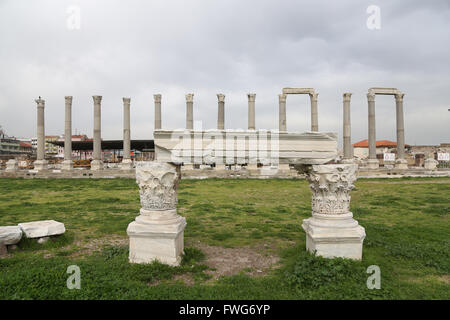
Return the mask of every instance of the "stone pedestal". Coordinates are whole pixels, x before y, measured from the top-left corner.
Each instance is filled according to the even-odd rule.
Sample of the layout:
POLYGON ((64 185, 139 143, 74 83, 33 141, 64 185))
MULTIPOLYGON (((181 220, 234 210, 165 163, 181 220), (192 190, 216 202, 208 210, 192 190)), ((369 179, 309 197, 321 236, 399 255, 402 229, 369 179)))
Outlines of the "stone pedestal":
POLYGON ((215 166, 215 170, 226 170, 226 166, 223 164, 216 164, 215 166))
POLYGON ((140 197, 142 208, 139 215, 134 222, 130 223, 127 229, 127 233, 130 239, 130 246, 129 261, 132 263, 150 263, 155 260, 171 265, 179 265, 181 261, 181 256, 184 250, 184 229, 186 225, 186 219, 178 215, 176 210, 177 200, 177 189, 180 176, 179 170, 173 164, 158 162, 138 162, 136 165, 136 179, 140 189, 140 197))
POLYGON ((247 170, 258 170, 258 166, 255 162, 254 164, 248 164, 247 166, 247 170))
POLYGON ((432 158, 429 158, 424 161, 424 168, 428 170, 436 170, 438 162, 438 161, 432 158))
POLYGON ((379 161, 376 159, 368 159, 367 162, 367 167, 370 169, 378 169, 379 167, 379 161))
POLYGON ((403 159, 397 159, 395 162, 395 168, 400 169, 408 169, 407 160, 403 159))
POLYGON ((91 163, 91 170, 95 170, 94 171, 98 170, 102 170, 104 169, 104 165, 103 161, 99 160, 92 160, 91 163))
POLYGON ((123 170, 132 170, 133 168, 133 161, 130 159, 124 159, 121 163, 120 169, 123 170))
POLYGON ((279 170, 288 171, 290 171, 290 167, 289 164, 279 164, 278 167, 279 170))
POLYGON ((184 164, 182 168, 184 170, 193 170, 195 169, 193 164, 184 164))
POLYGON ((6 172, 14 172, 18 170, 18 161, 15 159, 11 159, 6 162, 6 172))
POLYGON ((64 170, 73 170, 73 161, 71 160, 65 160, 62 162, 61 169, 64 170))
POLYGON ((37 160, 33 163, 34 166, 34 170, 40 171, 43 170, 47 170, 48 168, 48 161, 46 160, 37 160))
POLYGON ((304 220, 302 226, 306 233, 306 249, 311 252, 316 251, 316 254, 327 258, 340 257, 360 260, 362 257, 362 246, 365 235, 365 229, 359 225, 357 221, 353 219, 353 214, 349 211, 350 199, 349 193, 353 187, 353 183, 356 179, 356 173, 358 166, 355 164, 333 164, 329 165, 314 165, 303 168, 312 189, 312 217, 304 220))

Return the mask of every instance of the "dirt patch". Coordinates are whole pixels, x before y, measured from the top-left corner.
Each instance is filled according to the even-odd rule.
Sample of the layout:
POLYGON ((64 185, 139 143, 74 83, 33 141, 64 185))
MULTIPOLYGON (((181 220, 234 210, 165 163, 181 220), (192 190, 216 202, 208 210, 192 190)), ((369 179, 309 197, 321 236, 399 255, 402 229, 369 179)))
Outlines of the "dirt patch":
POLYGON ((218 246, 211 246, 198 241, 192 244, 192 246, 197 248, 204 252, 206 257, 204 264, 213 269, 204 272, 211 275, 213 280, 215 280, 222 276, 227 276, 237 274, 243 271, 250 276, 262 276, 268 273, 272 269, 278 267, 279 257, 271 252, 271 247, 267 244, 256 247, 226 248, 218 246))
POLYGON ((442 179, 438 180, 416 180, 394 181, 365 181, 362 183, 377 184, 431 184, 429 183, 436 184, 448 184, 450 183, 450 179, 442 179))
POLYGON ((76 257, 88 255, 92 255, 95 252, 101 251, 104 247, 111 246, 127 246, 129 242, 128 237, 114 236, 110 236, 97 239, 91 239, 79 241, 75 241, 72 245, 68 246, 67 249, 74 245, 80 249, 70 255, 70 257, 76 257))

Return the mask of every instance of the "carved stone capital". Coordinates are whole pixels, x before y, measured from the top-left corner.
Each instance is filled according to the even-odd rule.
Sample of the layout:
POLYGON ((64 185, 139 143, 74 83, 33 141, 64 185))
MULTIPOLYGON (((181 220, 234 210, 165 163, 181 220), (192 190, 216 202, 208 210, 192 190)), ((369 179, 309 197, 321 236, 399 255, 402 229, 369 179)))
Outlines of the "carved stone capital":
POLYGON ((375 101, 375 94, 373 93, 368 93, 367 95, 368 101, 375 101))
POLYGON ((176 209, 177 201, 177 191, 179 179, 179 174, 175 166, 169 163, 155 162, 138 162, 136 165, 136 181, 140 190, 140 200, 143 209, 152 211, 157 210, 169 210, 176 209))
POLYGON ((219 102, 225 102, 225 95, 220 93, 218 95, 217 93, 218 101, 219 102))
POLYGON ((309 94, 311 101, 317 101, 318 99, 318 93, 314 92, 315 93, 309 93, 309 94))
POLYGON ((285 94, 280 94, 278 95, 279 97, 279 102, 286 102, 286 99, 287 95, 285 94))
POLYGON ((65 96, 65 103, 69 105, 73 104, 72 103, 73 97, 71 96, 65 96))
POLYGON ((161 94, 154 94, 154 102, 161 102, 161 96, 162 98, 161 94))
POLYGON ((123 97, 123 103, 127 105, 130 105, 131 99, 132 98, 129 98, 123 97))
POLYGON ((247 95, 248 97, 248 101, 251 102, 255 102, 256 94, 252 93, 248 93, 247 95))
POLYGON ((399 94, 395 94, 395 100, 398 102, 402 102, 403 100, 403 98, 405 94, 403 93, 397 93, 399 94))
POLYGON ((350 101, 351 99, 351 97, 352 93, 344 93, 343 96, 343 100, 346 101, 350 101))
POLYGON ((102 100, 102 96, 93 96, 94 105, 95 104, 100 104, 102 100))
POLYGON ((353 183, 357 178, 356 172, 358 167, 356 164, 331 164, 329 165, 314 165, 306 167, 306 176, 312 191, 312 208, 313 214, 345 214, 349 212, 350 198, 350 192, 354 187, 353 183))
POLYGON ((37 107, 44 107, 45 105, 45 100, 38 98, 40 99, 35 99, 36 104, 37 102, 37 107))
POLYGON ((192 93, 187 94, 185 95, 186 101, 187 102, 193 102, 193 100, 194 94, 192 93))

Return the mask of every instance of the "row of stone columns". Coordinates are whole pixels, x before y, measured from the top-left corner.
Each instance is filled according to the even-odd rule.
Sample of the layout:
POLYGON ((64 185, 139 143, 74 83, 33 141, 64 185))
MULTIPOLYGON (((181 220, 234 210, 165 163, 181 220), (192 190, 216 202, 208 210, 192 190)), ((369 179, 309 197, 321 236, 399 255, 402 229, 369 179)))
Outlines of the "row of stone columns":
MULTIPOLYGON (((314 92, 309 93, 311 104, 311 131, 318 132, 318 93, 314 92)), ((287 94, 283 93, 279 95, 279 132, 287 132, 286 111, 286 102, 287 94)), ((306 92, 301 92, 304 93, 306 92)))
MULTIPOLYGON (((225 130, 225 95, 221 93, 217 94, 218 102, 218 108, 217 129, 221 130, 225 130)), ((248 93, 248 130, 256 130, 255 119, 255 102, 256 94, 252 93, 248 93)), ((190 93, 185 95, 186 101, 186 129, 193 130, 193 100, 194 94, 190 93)), ((161 94, 154 94, 155 113, 154 124, 155 130, 162 130, 161 111, 161 102, 162 98, 161 94)))
MULTIPOLYGON (((93 141, 93 159, 91 163, 91 170, 103 170, 101 139, 101 104, 102 96, 93 96, 94 106, 94 118, 93 141)), ((37 104, 37 158, 34 164, 35 170, 40 170, 47 169, 47 162, 45 159, 45 118, 44 114, 45 104, 45 100, 40 98, 35 100, 37 104)), ((62 166, 62 170, 69 170, 73 169, 72 152, 72 96, 65 96, 65 119, 64 160, 62 166)), ((121 169, 126 170, 132 169, 131 152, 130 125, 130 98, 123 98, 124 113, 123 114, 123 159, 121 169)))

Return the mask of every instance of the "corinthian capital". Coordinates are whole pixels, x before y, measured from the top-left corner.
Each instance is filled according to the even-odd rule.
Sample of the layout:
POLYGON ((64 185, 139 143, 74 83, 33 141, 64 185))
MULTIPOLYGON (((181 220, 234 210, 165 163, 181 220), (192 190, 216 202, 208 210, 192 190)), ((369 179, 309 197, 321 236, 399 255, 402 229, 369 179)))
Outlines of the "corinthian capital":
POLYGON ((317 101, 318 99, 318 93, 314 92, 313 93, 309 93, 309 94, 311 101, 317 101))
POLYGON ((218 95, 217 93, 218 101, 219 102, 225 102, 225 95, 220 93, 218 95))
POLYGON ((369 92, 367 95, 368 101, 375 101, 375 93, 369 92))
POLYGON ((161 94, 154 94, 154 102, 161 102, 161 96, 162 98, 161 94))
POLYGON ((39 97, 38 99, 35 99, 35 103, 36 102, 38 107, 44 107, 45 105, 45 100, 44 100, 39 97))
POLYGON ((248 93, 247 95, 248 97, 248 101, 250 102, 254 102, 256 97, 256 94, 252 93, 248 93))
POLYGON ((193 100, 194 94, 192 93, 187 94, 185 95, 186 101, 187 102, 193 102, 193 100))
POLYGON ((405 94, 403 93, 399 93, 395 94, 395 100, 399 102, 403 101, 403 98, 405 94))
POLYGON ((179 175, 174 165, 168 163, 150 162, 138 162, 136 166, 136 180, 140 190, 140 199, 142 207, 145 210, 153 211, 158 210, 167 210, 176 209, 177 201, 177 190, 179 178, 179 175))
POLYGON ((65 103, 68 104, 72 104, 72 101, 73 97, 71 96, 65 96, 65 103))
POLYGON ((131 101, 131 98, 123 97, 123 103, 129 105, 131 101))
POLYGON ((286 99, 287 95, 285 94, 280 94, 278 95, 279 97, 279 102, 286 102, 286 99))
POLYGON ((93 96, 94 103, 96 104, 100 104, 102 100, 102 96, 100 96, 96 95, 98 96, 93 96))
POLYGON ((344 93, 343 96, 343 100, 346 101, 350 101, 351 99, 351 97, 352 93, 344 93))
POLYGON ((313 165, 307 168, 307 180, 309 181, 312 192, 312 209, 313 213, 324 214, 344 214, 349 212, 350 196, 350 192, 354 187, 353 183, 357 178, 356 173, 358 165, 352 164, 331 164, 329 165, 313 165))

